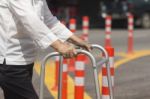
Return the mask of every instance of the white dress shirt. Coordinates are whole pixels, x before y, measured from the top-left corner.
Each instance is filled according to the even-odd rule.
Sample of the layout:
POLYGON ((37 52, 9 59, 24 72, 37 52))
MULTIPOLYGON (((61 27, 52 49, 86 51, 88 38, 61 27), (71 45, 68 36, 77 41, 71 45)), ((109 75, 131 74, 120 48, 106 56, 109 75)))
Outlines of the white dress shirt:
POLYGON ((35 51, 36 45, 40 47, 41 49, 45 49, 49 47, 53 42, 59 39, 63 41, 67 40, 72 34, 66 27, 57 20, 57 18, 52 15, 48 8, 47 4, 45 0, 0 0, 0 64, 4 63, 4 59, 6 60, 6 64, 11 65, 24 65, 29 64, 34 62, 35 58, 35 51))

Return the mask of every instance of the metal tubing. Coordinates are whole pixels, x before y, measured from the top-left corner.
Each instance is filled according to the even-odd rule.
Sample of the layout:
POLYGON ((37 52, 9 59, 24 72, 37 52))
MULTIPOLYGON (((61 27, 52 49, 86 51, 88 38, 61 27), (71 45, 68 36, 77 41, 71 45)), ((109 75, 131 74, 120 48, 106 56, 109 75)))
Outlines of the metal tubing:
POLYGON ((59 74, 58 78, 59 76, 58 85, 58 93, 61 93, 59 94, 58 95, 58 99, 61 99, 62 95, 62 79, 63 65, 63 56, 60 56, 59 67, 59 74))
MULTIPOLYGON (((77 54, 85 54, 89 57, 91 61, 93 66, 94 78, 96 87, 95 88, 97 99, 100 99, 100 91, 99 86, 100 88, 99 82, 97 68, 96 60, 95 59, 91 53, 84 50, 79 49, 75 50, 77 51, 77 54)), ((44 94, 43 96, 44 89, 44 85, 45 71, 45 66, 48 59, 55 56, 59 56, 61 55, 57 52, 54 52, 49 54, 43 59, 41 69, 40 87, 40 99, 44 99, 44 94)), ((60 83, 59 88, 60 86, 59 90, 59 94, 58 95, 59 99, 61 99, 61 87, 62 85, 61 84, 62 78, 60 78, 59 81, 60 82, 59 85, 60 83)), ((61 68, 60 70, 60 76, 63 76, 61 74, 62 74, 61 70, 62 72, 61 68)), ((62 67, 61 65, 60 67, 62 67)), ((62 63, 62 60, 61 61, 62 63)))
POLYGON ((40 94, 39 99, 44 99, 44 87, 45 73, 45 66, 48 59, 55 56, 59 56, 60 54, 58 52, 54 52, 49 54, 42 60, 41 70, 40 77, 40 94))
POLYGON ((100 61, 97 63, 97 66, 100 66, 109 61, 107 60, 109 59, 104 59, 100 61))
POLYGON ((109 58, 108 54, 104 47, 101 46, 96 44, 92 44, 92 46, 91 44, 92 48, 94 48, 98 49, 104 53, 106 59, 108 60, 109 58))
POLYGON ((109 57, 107 52, 102 46, 94 44, 93 43, 92 48, 96 48, 102 51, 105 57, 105 60, 100 61, 99 64, 106 63, 107 71, 108 75, 107 76, 108 82, 110 93, 110 99, 113 99, 113 95, 112 82, 111 77, 110 68, 109 61, 108 63, 109 57), (107 60, 107 61, 106 62, 106 60, 107 60))

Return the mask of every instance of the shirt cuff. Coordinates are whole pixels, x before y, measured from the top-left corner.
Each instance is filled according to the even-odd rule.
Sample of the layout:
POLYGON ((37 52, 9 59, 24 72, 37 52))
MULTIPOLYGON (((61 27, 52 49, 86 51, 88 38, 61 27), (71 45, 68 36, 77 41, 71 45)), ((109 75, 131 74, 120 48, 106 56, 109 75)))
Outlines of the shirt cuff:
POLYGON ((42 48, 43 49, 47 49, 51 44, 57 40, 59 39, 54 35, 50 33, 47 34, 47 35, 42 38, 38 41, 37 42, 41 49, 42 48))

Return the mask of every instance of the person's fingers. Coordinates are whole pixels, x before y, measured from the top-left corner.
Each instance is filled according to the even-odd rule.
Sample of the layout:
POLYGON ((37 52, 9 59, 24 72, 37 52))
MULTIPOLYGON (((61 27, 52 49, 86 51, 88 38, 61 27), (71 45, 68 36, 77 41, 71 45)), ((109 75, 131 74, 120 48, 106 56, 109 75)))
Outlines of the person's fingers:
POLYGON ((75 57, 77 54, 77 52, 75 48, 72 50, 72 51, 75 57))
POLYGON ((90 45, 86 45, 82 48, 90 52, 91 50, 91 46, 90 45))
POLYGON ((73 45, 65 45, 65 47, 66 48, 62 49, 62 54, 64 58, 70 58, 75 57, 77 53, 73 45))
POLYGON ((73 48, 70 53, 70 57, 75 57, 77 53, 75 49, 73 48))
POLYGON ((64 53, 64 58, 72 58, 74 55, 71 49, 67 51, 65 55, 64 53))
POLYGON ((70 57, 74 57, 76 55, 76 51, 73 45, 71 45, 70 48, 70 57))
POLYGON ((90 51, 91 53, 92 49, 91 45, 88 45, 88 51, 90 51))
POLYGON ((70 55, 68 54, 64 54, 63 57, 66 58, 70 58, 70 55))

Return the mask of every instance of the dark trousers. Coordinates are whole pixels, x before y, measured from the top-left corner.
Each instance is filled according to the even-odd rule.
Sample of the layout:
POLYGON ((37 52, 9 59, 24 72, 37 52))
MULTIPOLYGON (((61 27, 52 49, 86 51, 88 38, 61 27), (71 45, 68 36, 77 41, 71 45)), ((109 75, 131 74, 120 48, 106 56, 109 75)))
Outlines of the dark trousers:
POLYGON ((0 86, 2 89, 3 90, 5 99, 38 99, 38 97, 34 89, 32 84, 32 80, 33 66, 35 64, 23 65, 6 65, 5 62, 2 64, 0 64, 0 86))

